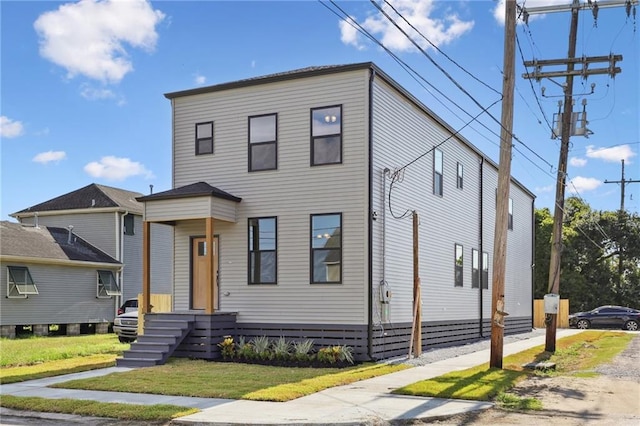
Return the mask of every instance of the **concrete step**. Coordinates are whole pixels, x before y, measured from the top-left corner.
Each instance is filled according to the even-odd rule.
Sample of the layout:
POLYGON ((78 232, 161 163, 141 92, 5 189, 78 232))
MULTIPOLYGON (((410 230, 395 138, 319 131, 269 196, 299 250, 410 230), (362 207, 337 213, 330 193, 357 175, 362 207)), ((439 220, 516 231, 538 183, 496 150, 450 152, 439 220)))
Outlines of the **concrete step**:
POLYGON ((188 321, 173 320, 163 319, 157 319, 152 319, 145 322, 146 327, 153 327, 174 328, 178 328, 183 330, 189 328, 190 324, 188 321))
POLYGON ((156 335, 171 336, 179 337, 182 335, 183 329, 170 327, 158 327, 151 325, 145 325, 144 330, 145 335, 148 334, 156 335))
POLYGON ((135 342, 130 345, 130 350, 143 351, 162 352, 166 352, 170 349, 171 345, 175 343, 175 338, 173 341, 168 343, 153 342, 141 341, 135 342))
POLYGON ((138 343, 144 342, 145 343, 154 343, 171 345, 175 344, 176 340, 177 340, 177 336, 173 335, 160 335, 148 333, 144 333, 146 334, 138 336, 138 343))
POLYGON ((130 349, 123 353, 123 358, 128 359, 146 359, 150 360, 159 361, 163 359, 164 353, 159 351, 134 350, 130 349))
POLYGON ((116 358, 116 366, 121 367, 129 367, 134 368, 147 367, 151 367, 159 364, 157 360, 142 358, 116 358))

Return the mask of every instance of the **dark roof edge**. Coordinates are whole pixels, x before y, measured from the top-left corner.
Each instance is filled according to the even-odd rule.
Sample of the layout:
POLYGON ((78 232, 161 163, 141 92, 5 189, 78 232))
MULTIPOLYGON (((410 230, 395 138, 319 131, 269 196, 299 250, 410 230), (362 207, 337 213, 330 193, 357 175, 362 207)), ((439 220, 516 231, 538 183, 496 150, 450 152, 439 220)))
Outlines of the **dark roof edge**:
POLYGON ((361 63, 331 66, 303 68, 303 69, 271 74, 264 76, 250 78, 198 88, 166 93, 163 95, 168 99, 173 99, 178 97, 210 93, 237 88, 241 88, 275 82, 286 81, 301 78, 324 75, 348 71, 365 69, 370 68, 377 68, 373 62, 363 62, 361 63))
POLYGON ((207 196, 239 202, 243 199, 229 194, 224 194, 218 193, 211 191, 206 191, 204 192, 195 193, 179 194, 153 194, 136 198, 136 200, 140 202, 151 201, 166 200, 173 199, 190 198, 207 196))

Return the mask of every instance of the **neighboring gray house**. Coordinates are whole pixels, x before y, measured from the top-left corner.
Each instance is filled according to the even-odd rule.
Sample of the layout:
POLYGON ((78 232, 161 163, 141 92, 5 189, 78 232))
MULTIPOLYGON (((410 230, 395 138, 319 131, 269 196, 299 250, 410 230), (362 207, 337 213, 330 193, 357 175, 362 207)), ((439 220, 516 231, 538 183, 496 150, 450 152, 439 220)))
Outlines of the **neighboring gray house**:
MULTIPOLYGON (((379 359, 408 353, 413 315, 412 228, 411 217, 393 218, 414 210, 420 214, 419 240, 423 346, 458 344, 489 335, 491 322, 491 281, 498 166, 374 64, 359 64, 310 68, 166 94, 172 105, 173 189, 137 198, 145 204, 145 236, 153 239, 151 224, 165 223, 174 225, 174 283, 173 315, 150 314, 144 326, 153 328, 155 319, 181 318, 187 325, 174 355, 213 358, 218 356, 217 344, 223 335, 313 338, 318 345, 343 344, 352 346, 358 359, 379 359)), ((508 247, 505 290, 506 334, 531 331, 532 319, 534 194, 513 179, 510 188, 508 247)), ((143 283, 143 297, 156 292, 152 281, 143 283)))
MULTIPOLYGON (((40 225, 66 228, 72 225, 74 233, 119 261, 123 263, 122 273, 117 277, 122 294, 114 299, 113 308, 114 313, 123 300, 137 297, 141 291, 142 273, 142 223, 143 205, 135 199, 140 193, 93 183, 79 189, 27 208, 10 215, 23 224, 40 225)), ((154 225, 151 252, 152 259, 165 259, 172 254, 173 232, 171 226, 154 225)), ((154 261, 154 267, 151 273, 155 293, 172 294, 172 266, 170 262, 154 261)))
POLYGON ((114 315, 113 296, 121 294, 117 279, 123 264, 76 235, 71 229, 26 225, 5 221, 0 224, 0 327, 2 337, 15 337, 16 328, 30 326, 35 335, 48 335, 49 326, 54 324, 64 328, 67 334, 80 334, 82 326, 94 326, 97 333, 106 333, 114 315))

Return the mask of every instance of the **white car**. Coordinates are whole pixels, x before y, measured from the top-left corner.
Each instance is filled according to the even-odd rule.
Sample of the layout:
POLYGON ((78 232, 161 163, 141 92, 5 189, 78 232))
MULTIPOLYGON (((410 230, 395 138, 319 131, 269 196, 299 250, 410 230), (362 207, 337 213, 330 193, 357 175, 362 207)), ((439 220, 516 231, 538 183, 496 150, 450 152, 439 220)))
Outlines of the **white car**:
POLYGON ((135 310, 118 315, 114 320, 114 324, 113 329, 118 338, 121 343, 129 343, 134 341, 137 339, 138 317, 138 312, 139 311, 135 310))

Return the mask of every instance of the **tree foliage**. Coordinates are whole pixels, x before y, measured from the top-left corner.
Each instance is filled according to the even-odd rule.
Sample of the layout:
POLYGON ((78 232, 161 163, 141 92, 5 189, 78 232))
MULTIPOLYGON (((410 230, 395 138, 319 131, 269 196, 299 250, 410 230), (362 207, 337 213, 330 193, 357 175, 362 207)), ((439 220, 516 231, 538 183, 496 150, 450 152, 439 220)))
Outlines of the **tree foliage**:
MULTIPOLYGON (((640 308, 640 217, 636 214, 617 211, 594 211, 581 199, 570 197, 565 203, 562 238, 560 287, 560 297, 569 299, 570 310, 574 312, 592 309, 598 306, 609 304, 640 308)), ((535 250, 535 298, 542 298, 549 290, 549 266, 552 240, 553 218, 548 208, 535 210, 536 241, 535 250)))

